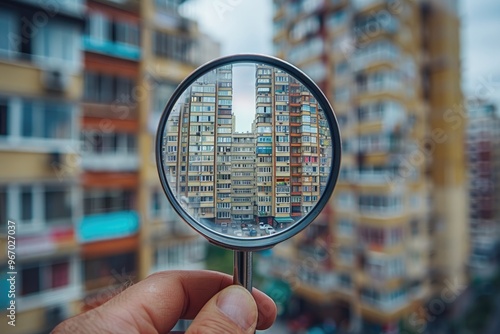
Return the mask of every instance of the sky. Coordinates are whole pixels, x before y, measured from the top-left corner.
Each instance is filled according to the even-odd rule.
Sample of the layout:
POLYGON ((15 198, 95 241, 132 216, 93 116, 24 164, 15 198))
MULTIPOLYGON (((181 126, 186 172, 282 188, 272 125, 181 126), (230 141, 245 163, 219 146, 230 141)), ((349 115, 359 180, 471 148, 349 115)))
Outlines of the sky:
MULTIPOLYGON (((477 97, 493 99, 500 108, 500 0, 458 0, 462 29, 461 33, 462 51, 461 50, 463 90, 466 97, 477 97)), ((238 53, 257 53, 272 54, 272 0, 190 0, 185 8, 188 15, 197 19, 201 29, 222 43, 222 55, 238 53)))

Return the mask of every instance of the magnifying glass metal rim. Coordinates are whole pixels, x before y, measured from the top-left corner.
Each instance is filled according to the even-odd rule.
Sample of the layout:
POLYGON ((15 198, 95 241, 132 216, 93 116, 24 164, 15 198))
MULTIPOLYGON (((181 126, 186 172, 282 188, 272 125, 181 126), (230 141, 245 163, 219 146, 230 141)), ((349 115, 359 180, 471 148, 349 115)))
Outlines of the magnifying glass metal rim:
POLYGON ((295 235, 308 226, 319 214, 328 202, 337 181, 340 168, 341 154, 341 141, 340 130, 332 107, 328 100, 313 80, 295 66, 285 61, 275 57, 259 54, 237 54, 218 58, 199 67, 180 83, 171 96, 162 113, 157 130, 155 146, 156 163, 161 185, 169 201, 174 209, 188 224, 212 243, 229 249, 241 251, 253 251, 267 249, 295 235), (208 227, 197 221, 184 210, 177 200, 175 195, 169 185, 164 173, 164 165, 162 157, 162 143, 166 124, 173 108, 186 89, 203 75, 217 68, 227 65, 248 62, 268 65, 284 71, 296 78, 310 91, 322 108, 328 122, 332 144, 332 158, 331 169, 326 186, 318 202, 301 220, 283 231, 268 236, 256 238, 240 238, 222 234, 212 230, 208 227))

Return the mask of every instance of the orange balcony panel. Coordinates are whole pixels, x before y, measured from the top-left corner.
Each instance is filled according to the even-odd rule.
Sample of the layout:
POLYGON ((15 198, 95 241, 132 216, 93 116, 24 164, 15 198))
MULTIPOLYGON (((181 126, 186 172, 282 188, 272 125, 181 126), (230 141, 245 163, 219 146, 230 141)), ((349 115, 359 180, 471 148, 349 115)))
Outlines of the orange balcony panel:
POLYGON ((115 119, 109 118, 87 117, 83 117, 82 124, 82 129, 87 130, 95 130, 108 133, 111 132, 117 132, 134 133, 138 132, 139 126, 138 121, 133 119, 115 119))
POLYGON ((136 189, 139 185, 139 178, 137 173, 131 172, 85 172, 82 177, 82 183, 85 188, 102 188, 125 189, 129 189, 131 188, 136 189))
POLYGON ((118 239, 113 239, 88 243, 82 245, 81 253, 83 258, 88 259, 92 258, 96 258, 128 252, 133 251, 137 251, 139 246, 139 238, 137 234, 135 235, 118 239))

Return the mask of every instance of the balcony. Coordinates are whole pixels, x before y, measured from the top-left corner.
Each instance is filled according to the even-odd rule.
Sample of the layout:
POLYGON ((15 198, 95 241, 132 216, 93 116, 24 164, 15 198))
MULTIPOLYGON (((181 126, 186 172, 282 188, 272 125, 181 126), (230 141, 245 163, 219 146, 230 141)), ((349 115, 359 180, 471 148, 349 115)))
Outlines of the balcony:
POLYGON ((83 18, 85 11, 85 5, 84 0, 58 0, 50 4, 45 2, 41 2, 37 0, 22 0, 18 2, 23 2, 38 7, 52 16, 54 12, 55 13, 66 15, 72 17, 79 18, 83 18))
POLYGON ((397 75, 390 75, 388 72, 384 75, 376 76, 369 78, 364 82, 358 82, 357 87, 357 94, 374 94, 387 93, 394 94, 398 96, 402 95, 405 96, 408 89, 404 81, 400 79, 397 75))
POLYGON ((119 43, 111 41, 103 40, 96 39, 89 36, 83 36, 83 50, 93 52, 104 54, 110 56, 122 58, 137 61, 141 58, 141 52, 140 47, 123 43, 119 43))
POLYGON ((139 214, 135 211, 119 211, 117 212, 89 215, 83 217, 78 227, 78 232, 79 240, 83 243, 93 242, 103 240, 121 238, 132 235, 138 232, 139 228, 139 214))
POLYGON ((133 153, 99 154, 90 153, 84 155, 82 159, 82 165, 83 169, 87 170, 102 171, 117 171, 119 172, 134 171, 138 170, 139 164, 139 159, 137 155, 133 153))
POLYGON ((396 60, 401 57, 398 50, 394 45, 389 42, 377 42, 379 43, 369 45, 364 48, 359 49, 355 54, 353 59, 352 66, 354 71, 358 71, 364 69, 380 64, 395 64, 396 60))

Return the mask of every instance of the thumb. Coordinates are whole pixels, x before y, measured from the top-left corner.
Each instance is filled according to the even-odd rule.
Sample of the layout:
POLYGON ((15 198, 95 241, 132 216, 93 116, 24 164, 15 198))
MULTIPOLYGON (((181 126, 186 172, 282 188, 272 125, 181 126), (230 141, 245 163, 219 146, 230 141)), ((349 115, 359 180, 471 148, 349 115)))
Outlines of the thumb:
POLYGON ((195 318, 185 334, 250 334, 254 334, 257 325, 258 311, 256 303, 251 294, 241 286, 231 285, 218 293, 208 301, 195 318))

